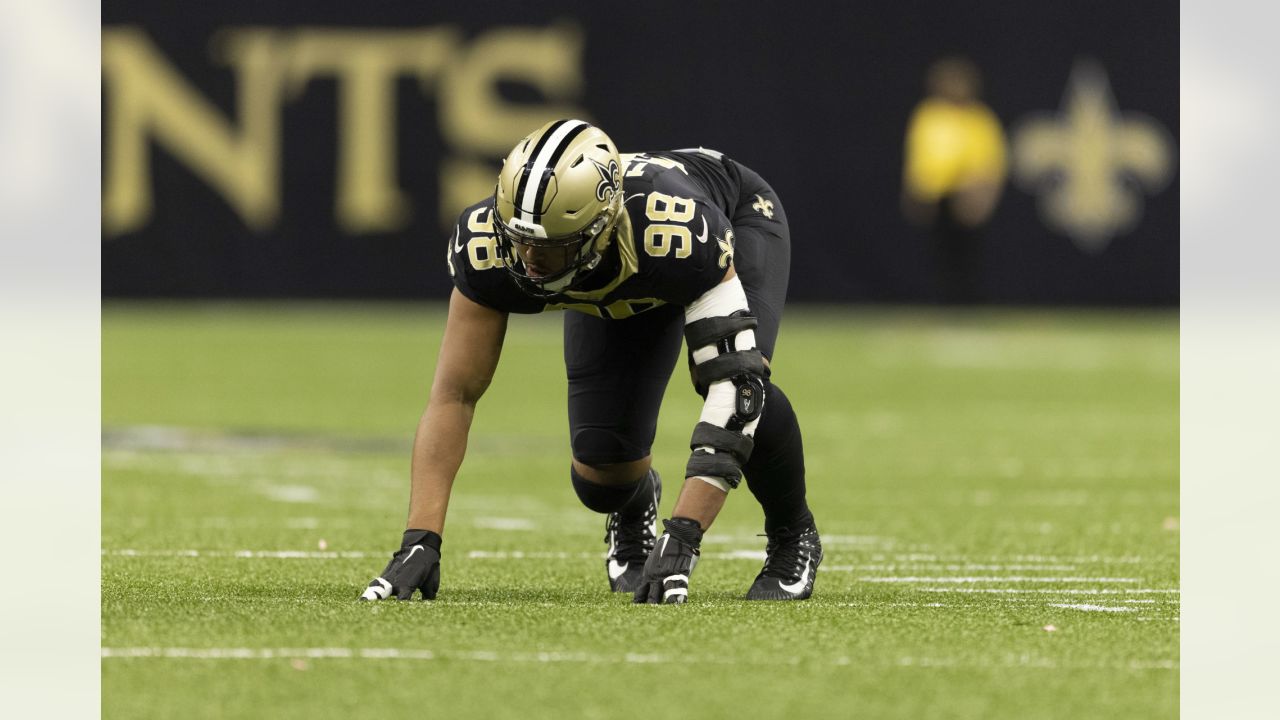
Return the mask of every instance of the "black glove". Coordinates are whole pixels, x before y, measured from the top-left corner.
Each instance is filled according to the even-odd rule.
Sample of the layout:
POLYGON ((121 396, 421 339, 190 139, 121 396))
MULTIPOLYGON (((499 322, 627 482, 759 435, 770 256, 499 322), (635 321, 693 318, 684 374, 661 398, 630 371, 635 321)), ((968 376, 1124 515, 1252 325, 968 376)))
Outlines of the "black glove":
POLYGON ((380 576, 371 581, 359 600, 383 600, 393 596, 400 600, 411 600, 415 590, 421 590, 424 601, 436 598, 440 580, 440 548, 442 539, 440 535, 431 531, 410 529, 404 532, 401 548, 396 552, 380 576))
POLYGON ((696 565, 700 552, 699 548, 703 533, 699 524, 691 519, 676 517, 662 522, 666 531, 657 541, 645 564, 642 582, 633 599, 633 603, 666 604, 683 603, 687 601, 689 576, 696 565))

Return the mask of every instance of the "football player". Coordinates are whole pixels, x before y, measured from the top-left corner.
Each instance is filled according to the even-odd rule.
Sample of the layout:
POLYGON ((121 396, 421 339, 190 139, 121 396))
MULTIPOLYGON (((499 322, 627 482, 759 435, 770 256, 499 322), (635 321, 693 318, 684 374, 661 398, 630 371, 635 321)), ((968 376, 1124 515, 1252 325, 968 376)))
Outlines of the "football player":
POLYGON ((454 283, 436 374, 414 443, 410 511, 401 547, 363 593, 362 599, 435 597, 439 586, 441 535, 452 486, 463 457, 473 413, 498 363, 509 314, 564 309, 564 351, 568 381, 572 486, 585 507, 607 515, 605 565, 612 591, 633 593, 640 603, 684 603, 704 534, 742 478, 764 510, 768 558, 746 594, 747 599, 792 600, 809 598, 823 553, 812 514, 807 505, 801 432, 789 399, 769 377, 788 281, 791 242, 785 212, 775 192, 757 173, 718 152, 702 148, 621 155, 605 132, 581 120, 565 119, 547 124, 520 141, 506 158, 494 194, 462 211, 447 247, 448 268, 454 283), (663 483, 650 462, 659 406, 684 338, 693 385, 706 401, 693 427, 680 494, 659 538, 655 527, 663 483))

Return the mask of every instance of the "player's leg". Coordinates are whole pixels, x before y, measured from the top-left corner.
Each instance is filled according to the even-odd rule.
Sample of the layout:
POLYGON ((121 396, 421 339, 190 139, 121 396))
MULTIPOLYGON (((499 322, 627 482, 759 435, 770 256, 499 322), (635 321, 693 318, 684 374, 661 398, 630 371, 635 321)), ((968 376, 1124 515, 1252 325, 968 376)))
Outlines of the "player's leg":
POLYGON ((605 541, 609 547, 605 563, 613 591, 633 592, 641 578, 644 561, 654 544, 657 507, 661 496, 661 479, 651 468, 651 451, 662 397, 679 354, 682 332, 682 308, 663 306, 624 320, 606 320, 572 311, 565 313, 564 335, 569 417, 573 458, 570 473, 575 492, 586 507, 608 515, 605 541))
MULTIPOLYGON (((769 557, 747 596, 751 599, 798 599, 810 596, 815 570, 822 557, 813 516, 807 504, 802 432, 791 402, 780 386, 770 381, 766 386, 764 410, 754 436, 754 449, 743 469, 746 484, 764 510, 769 557)), ((749 306, 758 319, 757 345, 772 365, 787 289, 790 264, 790 237, 785 210, 771 187, 753 171, 739 165, 742 181, 741 201, 732 220, 737 239, 734 262, 748 297, 749 306)))
MULTIPOLYGON (((784 208, 772 189, 753 171, 738 164, 742 177, 742 200, 732 220, 736 238, 734 263, 747 295, 749 306, 759 320, 755 333, 757 344, 772 366, 787 291, 790 265, 790 235, 784 208)), ((813 522, 806 502, 802 436, 797 418, 785 393, 771 378, 766 394, 765 408, 755 434, 753 452, 743 471, 747 484, 764 509, 766 531, 813 522)))

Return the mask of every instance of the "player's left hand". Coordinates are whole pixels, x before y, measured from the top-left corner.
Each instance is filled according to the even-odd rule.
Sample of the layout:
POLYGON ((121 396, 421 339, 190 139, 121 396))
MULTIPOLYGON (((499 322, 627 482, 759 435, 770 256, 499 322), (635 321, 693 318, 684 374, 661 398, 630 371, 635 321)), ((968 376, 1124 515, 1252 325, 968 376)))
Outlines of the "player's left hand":
POLYGON ((437 533, 423 530, 407 530, 404 534, 401 548, 394 553, 390 561, 379 577, 374 578, 361 595, 360 600, 383 600, 392 597, 401 600, 411 600, 416 590, 421 590, 424 601, 436 598, 440 581, 440 551, 441 537, 437 533))
POLYGON ((675 518, 663 521, 666 531, 657 541, 644 566, 644 574, 641 585, 634 595, 633 602, 639 604, 677 604, 687 602, 689 577, 698 560, 703 531, 697 522, 686 518, 675 518))

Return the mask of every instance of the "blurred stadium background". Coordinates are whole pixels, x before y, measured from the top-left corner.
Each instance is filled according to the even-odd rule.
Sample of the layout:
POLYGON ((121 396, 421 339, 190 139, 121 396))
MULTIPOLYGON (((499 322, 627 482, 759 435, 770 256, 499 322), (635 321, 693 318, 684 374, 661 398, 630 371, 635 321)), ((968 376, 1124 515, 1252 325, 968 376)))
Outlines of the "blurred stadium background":
MULTIPOLYGON (((631 690, 667 683, 661 665, 693 633, 702 659, 738 672, 688 701, 691 714, 911 717, 1169 717, 1178 711, 1178 16, 1174 3, 937 4, 683 3, 176 3, 112 0, 102 5, 103 715, 129 717, 323 716, 425 709, 446 716, 607 716, 617 711, 592 674, 623 671, 631 690), (599 591, 597 519, 576 506, 564 478, 563 385, 556 317, 515 321, 495 386, 478 416, 446 543, 446 594, 432 609, 360 607, 348 602, 397 538, 407 492, 408 445, 430 381, 448 283, 443 250, 456 211, 491 191, 500 158, 531 128, 564 115, 596 121, 625 152, 707 145, 759 170, 786 204, 794 241, 790 303, 778 355, 807 434, 811 487, 831 552, 814 600, 803 608, 746 609, 735 599, 757 564, 756 510, 740 497, 716 528, 724 539, 698 577, 704 604, 681 623, 637 616, 599 591), (904 194, 907 137, 937 60, 962 56, 981 76, 981 102, 999 120, 995 209, 972 227, 971 302, 947 310, 945 232, 914 216, 904 194), (568 539, 545 545, 551 527, 568 539)), ((673 379, 655 452, 660 468, 677 466, 694 406, 680 377, 673 379)), ((963 160, 939 160, 935 185, 959 197, 963 160)))
POLYGON ((499 159, 529 130, 559 116, 584 117, 606 129, 624 151, 712 146, 763 172, 787 205, 795 241, 792 299, 799 302, 915 302, 934 298, 932 257, 899 212, 905 132, 912 108, 924 97, 926 70, 940 57, 957 52, 970 58, 984 77, 984 98, 1005 128, 1011 180, 988 229, 981 275, 982 294, 993 302, 1172 306, 1178 298, 1178 192, 1173 168, 1178 126, 1178 21, 1174 4, 1083 2, 1026 5, 908 2, 870 8, 852 5, 664 3, 484 2, 466 5, 220 3, 202 6, 115 0, 103 6, 103 293, 108 297, 362 297, 445 298, 449 285, 438 246, 459 209, 491 191, 499 159))

